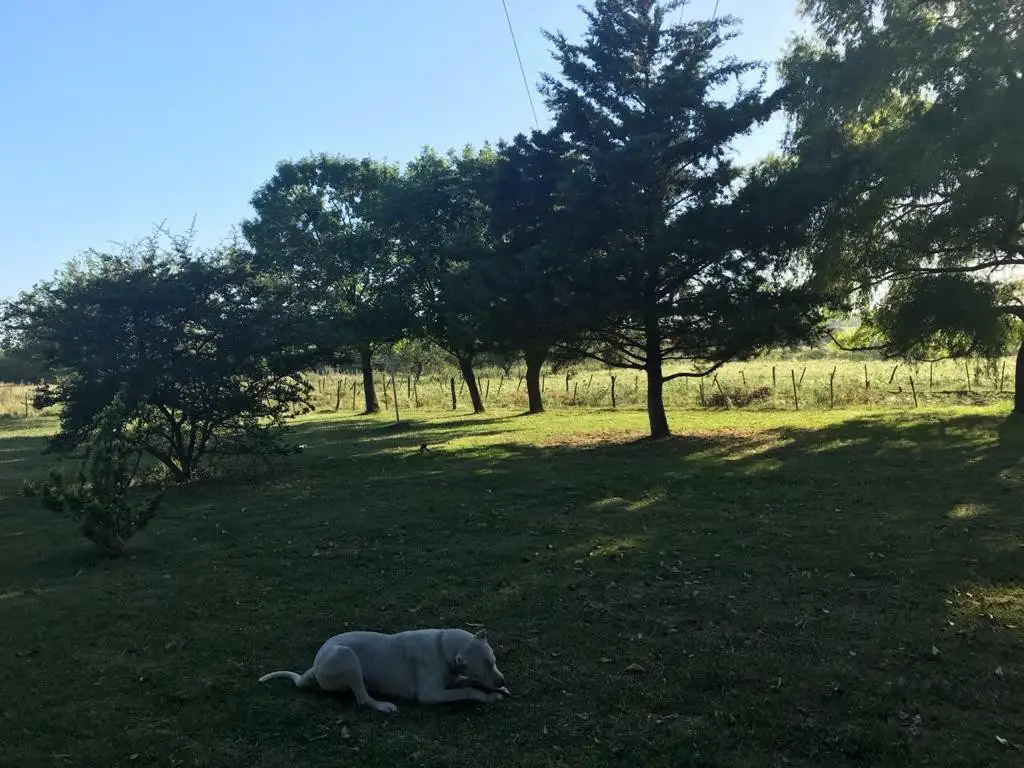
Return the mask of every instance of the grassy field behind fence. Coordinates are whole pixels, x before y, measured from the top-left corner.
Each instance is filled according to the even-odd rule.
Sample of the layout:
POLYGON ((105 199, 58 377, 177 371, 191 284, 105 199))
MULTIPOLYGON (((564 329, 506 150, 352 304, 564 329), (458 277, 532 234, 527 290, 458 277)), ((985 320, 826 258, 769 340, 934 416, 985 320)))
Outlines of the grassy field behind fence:
MULTIPOLYGON (((665 384, 665 406, 675 409, 719 408, 730 407, 778 410, 805 410, 875 406, 902 408, 927 405, 978 404, 1011 399, 1014 383, 1014 358, 997 360, 947 361, 916 366, 877 361, 862 362, 845 359, 803 360, 760 360, 730 364, 704 379, 680 378, 665 384)), ((611 408, 613 378, 616 408, 643 408, 647 386, 643 372, 586 367, 553 372, 547 368, 542 381, 546 408, 611 408)), ((396 377, 399 410, 451 410, 451 379, 455 379, 456 411, 470 410, 468 391, 455 367, 421 377, 418 381, 400 372, 396 377)), ((354 372, 331 371, 308 374, 315 389, 315 404, 318 412, 363 410, 362 377, 354 372)), ((476 373, 487 408, 526 411, 527 399, 522 367, 516 365, 508 378, 499 368, 481 368, 476 373)), ((0 416, 24 418, 39 415, 31 408, 31 385, 0 383, 0 416)), ((394 392, 387 372, 377 371, 378 396, 381 406, 393 410, 394 392)))
MULTIPOLYGON (((860 407, 868 405, 911 407, 925 404, 981 403, 1010 397, 1013 389, 1013 358, 996 361, 952 361, 914 366, 876 361, 862 362, 847 360, 760 360, 728 365, 704 379, 679 378, 664 385, 666 406, 677 409, 730 406, 780 410, 860 407)), ((546 371, 543 381, 545 407, 612 407, 612 380, 614 377, 616 407, 644 407, 647 387, 643 372, 601 369, 546 371)), ((399 409, 451 409, 451 378, 455 378, 456 411, 470 408, 468 392, 455 369, 413 380, 409 375, 396 375, 399 409)), ((486 406, 499 409, 526 410, 527 400, 522 368, 515 367, 507 379, 501 369, 481 369, 476 373, 486 406)), ((318 410, 362 410, 361 377, 354 373, 312 374, 318 410)), ((385 401, 385 373, 378 373, 378 396, 382 406, 393 406, 394 392, 388 382, 385 401)))

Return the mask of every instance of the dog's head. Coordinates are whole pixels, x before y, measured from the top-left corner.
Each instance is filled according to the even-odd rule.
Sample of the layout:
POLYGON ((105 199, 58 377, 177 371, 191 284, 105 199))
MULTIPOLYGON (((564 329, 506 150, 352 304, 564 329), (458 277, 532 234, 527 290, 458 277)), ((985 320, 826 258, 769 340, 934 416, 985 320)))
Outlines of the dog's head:
POLYGON ((497 667, 495 655, 488 642, 486 630, 482 629, 473 635, 469 641, 459 650, 455 657, 454 662, 456 671, 471 681, 485 688, 495 690, 505 685, 504 677, 497 667))

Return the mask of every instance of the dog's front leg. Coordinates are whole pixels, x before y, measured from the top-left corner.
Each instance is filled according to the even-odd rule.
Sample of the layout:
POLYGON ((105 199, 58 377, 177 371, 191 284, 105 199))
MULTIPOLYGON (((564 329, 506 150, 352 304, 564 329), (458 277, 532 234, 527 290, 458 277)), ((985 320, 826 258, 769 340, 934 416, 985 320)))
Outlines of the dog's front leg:
POLYGON ((419 690, 417 696, 419 703, 427 705, 449 703, 461 701, 477 701, 485 703, 494 703, 505 699, 505 694, 498 691, 488 692, 472 687, 461 687, 444 689, 428 688, 419 690))
MULTIPOLYGON (((479 687, 473 681, 466 677, 458 674, 445 688, 450 689, 472 687, 476 687, 486 693, 491 692, 491 690, 479 687)), ((507 687, 503 686, 492 691, 501 694, 507 697, 511 697, 511 692, 507 687)))

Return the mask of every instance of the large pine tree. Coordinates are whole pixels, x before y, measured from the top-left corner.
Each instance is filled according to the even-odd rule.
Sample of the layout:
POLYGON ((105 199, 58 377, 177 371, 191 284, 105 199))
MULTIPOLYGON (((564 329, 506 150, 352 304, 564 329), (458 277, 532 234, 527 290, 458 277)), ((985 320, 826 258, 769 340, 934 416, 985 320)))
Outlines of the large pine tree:
POLYGON ((779 163, 747 173, 732 159, 732 143, 772 116, 778 108, 778 97, 764 92, 764 66, 724 56, 721 48, 735 36, 735 20, 723 18, 675 23, 683 3, 649 0, 596 0, 592 10, 583 9, 590 23, 582 43, 571 43, 564 35, 547 33, 562 73, 543 77, 544 96, 572 150, 589 163, 592 177, 588 206, 599 215, 588 215, 590 257, 602 267, 592 287, 597 317, 588 350, 609 364, 645 370, 651 437, 669 435, 663 399, 663 384, 677 377, 704 375, 725 363, 807 329, 806 296, 801 289, 778 279, 790 267, 791 239, 799 236, 801 206, 778 199, 779 163), (692 368, 664 374, 665 363, 693 362, 692 368))

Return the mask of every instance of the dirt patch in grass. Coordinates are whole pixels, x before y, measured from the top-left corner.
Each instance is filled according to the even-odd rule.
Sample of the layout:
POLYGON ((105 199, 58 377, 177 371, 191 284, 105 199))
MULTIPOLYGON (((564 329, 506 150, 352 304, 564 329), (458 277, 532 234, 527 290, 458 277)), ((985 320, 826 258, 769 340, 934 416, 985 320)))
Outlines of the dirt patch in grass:
POLYGON ((557 447, 566 447, 573 448, 628 444, 638 442, 644 439, 644 434, 636 430, 610 430, 569 432, 555 435, 548 435, 537 440, 535 444, 540 448, 557 447))

